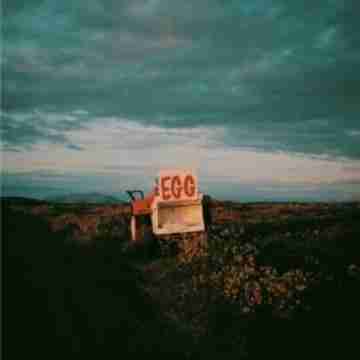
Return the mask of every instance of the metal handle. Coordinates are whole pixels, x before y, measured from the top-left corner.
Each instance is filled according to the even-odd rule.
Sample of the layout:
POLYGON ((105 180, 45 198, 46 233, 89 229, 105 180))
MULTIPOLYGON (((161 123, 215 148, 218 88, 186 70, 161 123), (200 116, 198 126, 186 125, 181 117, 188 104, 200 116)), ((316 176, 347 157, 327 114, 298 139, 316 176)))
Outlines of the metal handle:
POLYGON ((140 198, 143 199, 144 199, 144 194, 142 190, 127 190, 126 192, 131 199, 133 201, 137 200, 136 194, 140 194, 140 198))

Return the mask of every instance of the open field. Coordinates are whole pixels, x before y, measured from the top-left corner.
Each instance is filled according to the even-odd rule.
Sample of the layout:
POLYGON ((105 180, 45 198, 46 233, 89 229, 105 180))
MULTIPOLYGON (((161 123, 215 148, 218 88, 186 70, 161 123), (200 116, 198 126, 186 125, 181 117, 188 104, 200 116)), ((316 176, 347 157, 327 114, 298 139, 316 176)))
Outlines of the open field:
POLYGON ((128 205, 88 205, 43 203, 7 200, 2 203, 2 229, 4 269, 4 350, 7 358, 15 359, 24 355, 45 358, 95 356, 103 358, 146 356, 186 358, 257 358, 267 356, 282 358, 339 356, 347 357, 357 349, 360 293, 360 203, 312 204, 291 203, 277 204, 241 204, 212 201, 207 251, 204 257, 187 261, 172 257, 164 258, 159 256, 156 246, 128 251, 130 209, 128 205))

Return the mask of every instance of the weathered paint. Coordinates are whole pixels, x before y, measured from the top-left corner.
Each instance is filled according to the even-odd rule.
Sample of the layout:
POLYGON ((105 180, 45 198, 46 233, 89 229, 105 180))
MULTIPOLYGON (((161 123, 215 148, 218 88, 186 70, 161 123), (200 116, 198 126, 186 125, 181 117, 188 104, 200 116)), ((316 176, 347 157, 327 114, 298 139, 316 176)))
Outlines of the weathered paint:
POLYGON ((162 235, 177 234, 195 232, 204 232, 205 228, 203 216, 202 195, 198 190, 198 183, 196 175, 189 170, 185 169, 173 169, 171 170, 161 170, 155 182, 154 190, 142 199, 136 200, 132 202, 132 208, 133 216, 131 220, 131 232, 133 241, 137 241, 141 235, 137 235, 136 226, 140 226, 135 217, 145 215, 151 215, 152 230, 155 235, 162 235))
POLYGON ((198 197, 198 183, 197 178, 191 171, 187 170, 161 170, 158 179, 159 179, 158 184, 156 187, 156 191, 159 197, 159 201, 173 201, 192 200, 196 200, 198 197))
POLYGON ((153 232, 157 235, 205 231, 203 216, 202 197, 198 190, 198 183, 196 175, 189 170, 185 169, 174 169, 172 170, 164 170, 160 171, 156 184, 154 201, 152 204, 152 220, 153 232))
POLYGON ((132 206, 132 210, 134 215, 141 215, 150 214, 151 212, 151 205, 153 198, 144 198, 146 199, 137 200, 133 201, 132 206))
POLYGON ((133 242, 134 240, 134 243, 137 239, 136 238, 136 217, 133 215, 131 218, 131 236, 133 242))
POLYGON ((160 202, 153 208, 152 217, 153 232, 158 235, 204 231, 205 227, 203 217, 202 203, 201 198, 197 200, 193 200, 168 202, 160 202))

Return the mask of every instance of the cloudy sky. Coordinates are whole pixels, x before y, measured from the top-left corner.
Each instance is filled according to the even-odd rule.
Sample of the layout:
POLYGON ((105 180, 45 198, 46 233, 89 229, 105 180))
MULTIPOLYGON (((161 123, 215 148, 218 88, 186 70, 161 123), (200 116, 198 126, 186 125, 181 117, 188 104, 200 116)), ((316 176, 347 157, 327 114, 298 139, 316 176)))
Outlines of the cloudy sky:
POLYGON ((251 200, 352 200, 360 198, 360 7, 359 1, 321 0, 91 0, 87 1, 27 0, 3 0, 1 65, 2 69, 1 146, 2 190, 4 194, 43 197, 62 193, 95 191, 119 195, 128 187, 149 188, 158 170, 164 167, 190 167, 196 170, 203 191, 218 197, 251 200))

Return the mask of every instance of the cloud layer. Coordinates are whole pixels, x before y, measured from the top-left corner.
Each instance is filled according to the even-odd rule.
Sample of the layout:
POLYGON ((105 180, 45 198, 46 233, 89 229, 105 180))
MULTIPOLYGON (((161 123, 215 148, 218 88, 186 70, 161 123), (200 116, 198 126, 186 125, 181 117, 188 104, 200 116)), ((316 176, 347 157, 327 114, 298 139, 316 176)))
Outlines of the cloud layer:
POLYGON ((321 0, 317 1, 261 0, 128 0, 57 1, 53 0, 5 0, 3 6, 2 106, 1 135, 8 165, 14 157, 22 157, 24 152, 37 151, 34 163, 45 163, 48 157, 39 153, 50 146, 60 147, 78 157, 91 159, 91 152, 106 153, 108 138, 117 133, 101 134, 93 144, 93 129, 106 128, 110 120, 112 130, 122 128, 117 141, 120 151, 126 152, 136 165, 143 164, 138 155, 142 151, 157 154, 160 162, 166 159, 154 142, 155 138, 175 154, 187 140, 186 147, 197 146, 224 152, 223 161, 232 161, 233 154, 277 153, 335 160, 360 161, 360 27, 358 17, 360 6, 358 1, 321 0), (146 129, 143 136, 138 135, 131 143, 124 141, 126 128, 146 129))
POLYGON ((331 159, 327 157, 310 157, 299 154, 291 154, 283 152, 263 152, 235 147, 224 147, 222 141, 225 129, 221 127, 215 128, 200 127, 175 129, 156 126, 143 126, 123 119, 111 118, 102 118, 99 122, 82 129, 69 130, 65 136, 71 144, 78 144, 75 152, 72 146, 64 146, 58 143, 37 145, 36 149, 14 152, 5 157, 4 166, 9 171, 30 173, 39 171, 57 173, 97 174, 101 176, 128 176, 132 178, 140 177, 144 179, 143 186, 150 183, 160 169, 174 167, 190 167, 197 171, 202 179, 207 183, 248 184, 281 187, 304 185, 308 187, 316 187, 324 184, 353 183, 360 182, 360 164, 357 160, 343 159, 331 159))

